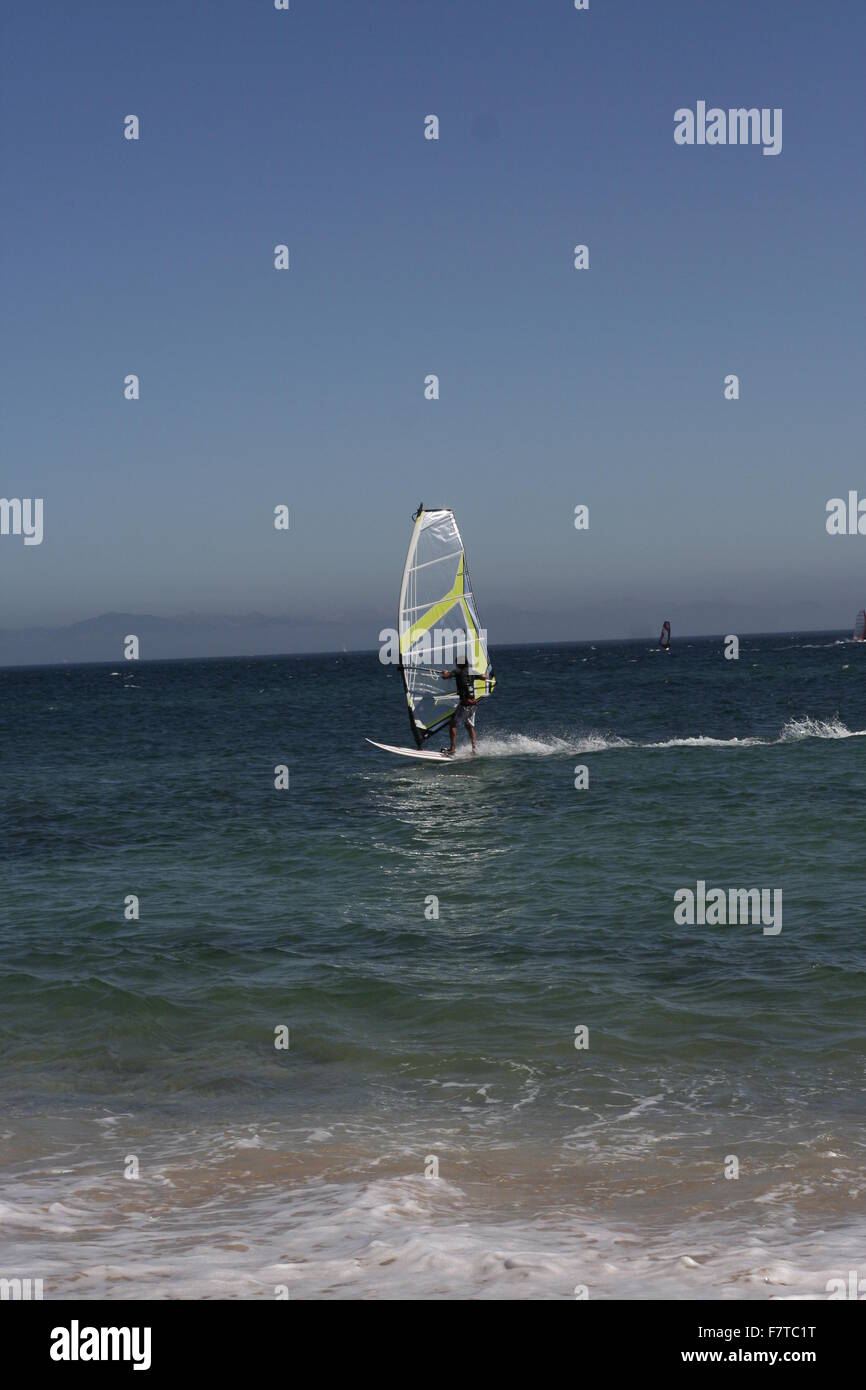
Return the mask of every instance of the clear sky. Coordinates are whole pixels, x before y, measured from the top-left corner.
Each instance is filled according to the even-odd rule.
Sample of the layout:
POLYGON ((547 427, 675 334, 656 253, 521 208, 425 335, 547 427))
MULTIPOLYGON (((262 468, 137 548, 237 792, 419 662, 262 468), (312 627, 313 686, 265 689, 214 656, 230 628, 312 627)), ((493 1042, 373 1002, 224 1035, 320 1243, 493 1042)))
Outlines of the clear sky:
POLYGON ((564 0, 299 0, 285 14, 269 0, 46 0, 4 6, 2 49, 3 300, 5 304, 1 496, 45 498, 44 544, 0 536, 0 628, 71 622, 112 609, 169 616, 190 611, 356 619, 360 648, 393 618, 412 512, 419 502, 456 509, 491 642, 529 637, 637 636, 669 617, 680 632, 846 626, 866 601, 866 537, 829 538, 824 527, 826 500, 866 486, 864 462, 864 5, 800 0, 592 0, 586 13, 564 0), (768 158, 756 147, 677 147, 673 135, 676 108, 714 105, 783 108, 783 152, 768 158), (291 532, 273 531, 273 506, 291 507, 291 532), (141 400, 123 400, 124 376, 140 374, 141 400), (590 505, 590 531, 574 531, 574 504, 590 505), (289 244, 291 270, 273 270, 273 247, 289 244), (590 270, 573 270, 574 244, 590 246, 590 270), (724 376, 740 375, 740 401, 723 400, 724 376), (441 400, 424 400, 426 374, 440 375, 441 400), (440 141, 424 140, 424 116, 440 118, 440 141), (139 142, 122 138, 129 113, 141 119, 139 142))

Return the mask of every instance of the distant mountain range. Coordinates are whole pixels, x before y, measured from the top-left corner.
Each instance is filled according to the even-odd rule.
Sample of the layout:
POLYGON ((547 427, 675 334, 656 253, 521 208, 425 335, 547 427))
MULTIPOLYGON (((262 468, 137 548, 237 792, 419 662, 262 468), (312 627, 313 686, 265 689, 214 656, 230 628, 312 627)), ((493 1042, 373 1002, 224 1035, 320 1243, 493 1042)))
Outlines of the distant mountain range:
MULTIPOLYGON (((370 610, 329 619, 289 616, 205 614, 191 613, 169 618, 145 614, 107 613, 66 626, 0 629, 0 667, 67 663, 112 662, 123 660, 125 638, 132 633, 139 638, 140 660, 151 660, 376 650, 381 629, 397 618, 370 610)), ((663 618, 671 618, 674 643, 685 635, 768 632, 778 627, 760 609, 721 602, 711 604, 689 603, 651 614, 626 605, 612 610, 610 604, 576 607, 574 611, 550 610, 540 614, 502 605, 491 605, 487 622, 492 645, 640 639, 656 643, 663 618)), ((827 612, 810 603, 800 604, 798 631, 827 631, 831 626, 827 612)))
POLYGON ((107 613, 63 627, 34 627, 15 630, 0 629, 0 666, 121 661, 124 653, 124 639, 131 634, 138 636, 141 660, 256 655, 362 649, 376 647, 379 627, 375 618, 360 625, 356 619, 308 622, 292 617, 272 617, 257 613, 239 616, 189 614, 173 618, 124 613, 107 613))

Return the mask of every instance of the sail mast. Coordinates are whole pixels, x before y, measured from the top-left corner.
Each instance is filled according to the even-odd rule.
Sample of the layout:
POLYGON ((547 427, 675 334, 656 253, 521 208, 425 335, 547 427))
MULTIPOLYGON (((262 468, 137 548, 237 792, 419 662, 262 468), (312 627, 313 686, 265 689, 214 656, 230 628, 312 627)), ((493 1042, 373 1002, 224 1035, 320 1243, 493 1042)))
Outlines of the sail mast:
MULTIPOLYGON (((405 562, 401 585, 398 615, 398 634, 402 633, 402 616, 407 606, 406 600, 411 597, 414 603, 414 594, 410 594, 413 559, 416 553, 423 515, 423 502, 413 515, 414 526, 405 562)), ((412 700, 406 669, 403 658, 403 643, 398 638, 399 658, 399 667, 407 703, 407 710, 413 737, 417 747, 421 749, 424 741, 417 729, 413 713, 412 700)))

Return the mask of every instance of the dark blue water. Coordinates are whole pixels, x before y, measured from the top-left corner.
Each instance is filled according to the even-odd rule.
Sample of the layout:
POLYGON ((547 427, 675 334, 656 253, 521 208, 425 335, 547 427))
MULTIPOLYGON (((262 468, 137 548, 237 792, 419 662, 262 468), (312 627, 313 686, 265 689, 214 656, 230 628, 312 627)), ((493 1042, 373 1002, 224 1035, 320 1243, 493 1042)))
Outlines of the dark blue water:
POLYGON ((744 639, 738 661, 725 660, 721 641, 679 642, 669 655, 648 642, 497 650, 498 691, 478 710, 479 757, 441 766, 394 759, 363 740, 410 741, 399 675, 367 654, 0 671, 2 901, 0 905, 0 1230, 3 1272, 43 1276, 51 1294, 275 1296, 399 1294, 568 1297, 581 1282, 597 1295, 750 1296, 819 1292, 863 1250, 866 927, 862 870, 866 828, 866 649, 829 634, 744 639), (781 894, 781 926, 677 924, 673 894, 700 881, 719 888, 768 888, 781 894), (278 766, 288 767, 289 789, 274 789, 278 766))

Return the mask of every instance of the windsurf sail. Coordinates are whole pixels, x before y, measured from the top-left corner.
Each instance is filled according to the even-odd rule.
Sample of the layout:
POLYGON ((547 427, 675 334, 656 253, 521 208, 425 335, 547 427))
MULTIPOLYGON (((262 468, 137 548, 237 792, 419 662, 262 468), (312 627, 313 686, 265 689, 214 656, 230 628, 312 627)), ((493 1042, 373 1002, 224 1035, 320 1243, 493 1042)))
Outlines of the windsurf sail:
POLYGON ((452 680, 443 681, 441 673, 463 657, 477 674, 474 684, 476 700, 491 694, 496 682, 471 583, 463 542, 453 512, 447 509, 425 510, 421 505, 413 517, 414 523, 401 584, 398 625, 400 665, 413 735, 418 747, 450 720, 459 700, 452 680))
POLYGON ((861 610, 858 614, 855 623, 853 633, 853 640, 858 641, 862 641, 866 640, 866 610, 861 610))
POLYGON ((659 646, 666 650, 670 649, 671 633, 670 622, 666 619, 663 623, 659 639, 659 646))

